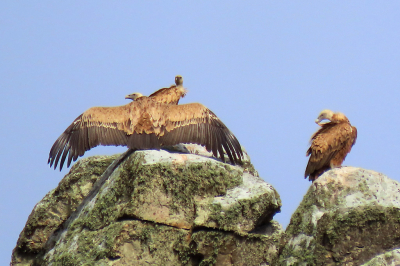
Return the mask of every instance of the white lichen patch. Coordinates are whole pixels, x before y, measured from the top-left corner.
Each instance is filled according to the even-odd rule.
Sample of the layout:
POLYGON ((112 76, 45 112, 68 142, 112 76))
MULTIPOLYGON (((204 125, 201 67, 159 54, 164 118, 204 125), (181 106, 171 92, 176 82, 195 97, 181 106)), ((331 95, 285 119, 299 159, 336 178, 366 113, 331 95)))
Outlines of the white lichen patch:
POLYGON ((385 207, 400 207, 400 183, 394 180, 393 180, 382 174, 374 171, 361 169, 362 168, 344 167, 336 170, 338 178, 337 181, 346 188, 339 192, 343 198, 343 207, 351 208, 368 205, 379 205, 385 207))
MULTIPOLYGON (((318 188, 315 190, 324 190, 330 194, 331 204, 339 208, 352 208, 369 205, 377 205, 385 207, 400 207, 400 183, 380 173, 374 171, 351 167, 343 167, 328 171, 317 179, 313 184, 318 188)), ((331 208, 332 206, 325 206, 331 208)))
POLYGON ((153 150, 150 150, 146 151, 137 151, 137 153, 143 153, 144 157, 144 160, 143 165, 147 165, 163 163, 174 164, 184 164, 190 162, 194 162, 203 163, 210 162, 209 158, 200 155, 190 154, 185 154, 173 153, 166 151, 162 150, 158 151, 153 150))
MULTIPOLYGON (((223 210, 227 210, 233 205, 238 203, 238 201, 243 200, 255 198, 265 194, 274 193, 272 186, 268 184, 259 177, 255 177, 247 173, 243 173, 243 183, 236 187, 227 191, 226 195, 222 196, 215 197, 212 204, 220 204, 222 209, 223 210)), ((277 199, 275 199, 276 204, 277 199)))
POLYGON ((196 204, 196 218, 194 222, 195 226, 203 226, 216 228, 221 226, 226 230, 231 230, 239 232, 247 232, 254 229, 254 223, 259 218, 258 213, 264 212, 266 208, 280 208, 280 200, 273 187, 260 178, 247 173, 243 173, 243 180, 241 184, 231 189, 228 189, 225 195, 217 196, 210 201, 210 199, 203 199, 196 204), (220 224, 224 222, 224 226, 220 224), (242 212, 246 209, 245 213, 242 212))
POLYGON ((315 237, 302 234, 300 234, 295 237, 290 239, 287 245, 293 249, 293 252, 297 252, 301 251, 304 247, 307 248, 308 248, 310 243, 313 239, 315 237))
POLYGON ((61 235, 59 240, 57 241, 58 245, 55 247, 48 251, 44 258, 45 260, 51 262, 47 265, 53 265, 54 257, 59 255, 59 250, 65 250, 72 253, 76 252, 78 245, 79 234, 75 235, 71 240, 67 241, 66 239, 67 231, 64 231, 61 235))
POLYGON ((317 223, 320 218, 322 217, 325 212, 325 210, 322 210, 318 208, 315 205, 313 206, 312 207, 311 221, 316 229, 317 225, 317 223))
MULTIPOLYGON (((172 146, 164 147, 163 150, 158 151, 154 150, 141 151, 137 151, 134 153, 141 153, 145 155, 145 160, 144 165, 149 164, 163 163, 184 164, 190 162, 210 162, 209 158, 214 158, 216 162, 221 162, 220 158, 215 158, 211 152, 207 151, 205 147, 200 145, 194 144, 180 144, 172 146)), ((242 148, 243 154, 242 163, 250 162, 250 158, 243 146, 242 148)), ((225 161, 229 161, 228 157, 225 153, 225 161)))
POLYGON ((375 257, 366 263, 361 265, 364 266, 395 266, 400 265, 400 249, 396 249, 392 250, 383 254, 381 254, 375 257))

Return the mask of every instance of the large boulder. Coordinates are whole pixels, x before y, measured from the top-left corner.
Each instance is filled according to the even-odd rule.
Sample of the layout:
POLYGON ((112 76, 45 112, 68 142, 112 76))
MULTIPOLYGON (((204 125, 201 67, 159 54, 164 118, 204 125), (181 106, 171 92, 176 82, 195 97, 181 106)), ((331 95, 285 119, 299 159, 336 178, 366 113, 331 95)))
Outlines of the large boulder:
POLYGON ((107 168, 117 157, 117 155, 112 156, 96 156, 78 161, 72 168, 69 174, 64 177, 57 187, 48 193, 34 208, 28 219, 26 224, 20 235, 12 255, 12 263, 15 265, 31 265, 38 254, 43 252, 45 244, 54 231, 56 231, 65 220, 75 211, 77 207, 88 194, 94 184, 107 168))
POLYGON ((269 265, 277 258, 279 242, 283 234, 280 225, 272 220, 273 215, 280 210, 281 204, 279 196, 273 187, 259 178, 247 156, 242 166, 233 166, 212 158, 202 147, 188 145, 178 148, 173 148, 175 152, 147 150, 135 152, 114 169, 110 165, 118 157, 94 157, 82 160, 75 164, 56 189, 48 193, 42 201, 37 204, 29 218, 13 252, 12 265, 214 265, 269 265))
POLYGON ((293 215, 287 228, 277 265, 363 265, 400 265, 400 258, 398 250, 392 250, 400 246, 400 183, 390 179, 382 174, 373 171, 350 167, 343 167, 328 171, 317 179, 310 187, 302 202, 293 215))

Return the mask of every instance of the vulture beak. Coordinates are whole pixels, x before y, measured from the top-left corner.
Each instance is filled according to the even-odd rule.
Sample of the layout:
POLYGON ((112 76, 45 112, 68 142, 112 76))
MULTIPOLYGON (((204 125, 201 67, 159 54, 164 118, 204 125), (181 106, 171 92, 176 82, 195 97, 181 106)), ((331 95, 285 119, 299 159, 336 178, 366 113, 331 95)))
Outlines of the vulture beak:
POLYGON ((316 119, 315 122, 317 125, 321 126, 321 119, 316 119))

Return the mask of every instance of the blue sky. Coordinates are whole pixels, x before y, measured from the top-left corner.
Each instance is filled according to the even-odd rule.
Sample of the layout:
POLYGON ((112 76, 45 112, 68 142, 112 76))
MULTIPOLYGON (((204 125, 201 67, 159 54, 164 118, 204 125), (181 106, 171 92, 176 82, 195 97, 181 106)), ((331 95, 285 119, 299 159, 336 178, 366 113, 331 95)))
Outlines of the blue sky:
MULTIPOLYGON (((81 1, 55 2, 1 1, 0 6, 0 90, 1 126, 0 227, 0 265, 9 264, 11 253, 32 209, 62 178, 70 170, 54 171, 47 166, 48 153, 54 141, 79 114, 93 106, 113 106, 126 104, 125 95, 137 91, 147 95, 160 88, 173 84, 175 75, 181 74, 189 93, 181 103, 200 102, 210 108, 231 130, 247 150, 262 178, 276 188, 283 202, 282 212, 274 217, 285 227, 311 183, 303 178, 307 160, 305 154, 310 136, 318 128, 314 121, 322 108, 343 112, 358 129, 357 142, 344 164, 379 171, 400 182, 398 150, 400 146, 399 136, 400 38, 400 1, 357 1, 337 2, 305 1, 297 2, 257 1, 252 2, 226 1, 204 1, 196 3, 184 1, 140 2, 81 1)), ((126 149, 119 147, 96 147, 84 156, 120 153, 126 149)))

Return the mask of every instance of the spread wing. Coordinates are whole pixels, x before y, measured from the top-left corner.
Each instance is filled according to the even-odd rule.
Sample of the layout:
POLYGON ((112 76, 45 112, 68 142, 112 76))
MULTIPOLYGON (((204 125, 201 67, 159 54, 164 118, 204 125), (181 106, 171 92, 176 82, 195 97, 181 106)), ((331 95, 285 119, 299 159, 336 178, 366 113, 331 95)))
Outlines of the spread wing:
POLYGON ((215 114, 201 104, 171 105, 159 103, 148 97, 142 97, 124 106, 114 107, 92 107, 79 116, 61 135, 55 142, 50 150, 48 163, 56 168, 60 161, 60 171, 68 156, 67 167, 80 156, 95 146, 102 145, 126 146, 132 149, 159 149, 164 145, 174 145, 180 143, 194 143, 203 145, 217 157, 219 153, 222 160, 224 160, 224 150, 232 163, 239 163, 243 155, 240 144, 236 138, 215 114))
POLYGON ((160 141, 162 145, 172 145, 180 143, 194 143, 204 145, 208 151, 212 152, 216 158, 219 152, 220 158, 224 161, 224 151, 226 152, 231 162, 236 164, 240 162, 243 154, 240 144, 236 137, 232 133, 214 113, 203 105, 198 103, 190 103, 192 104, 176 105, 168 105, 164 113, 166 117, 163 127, 162 134, 160 137, 160 141))
POLYGON ((149 97, 158 102, 168 104, 178 104, 179 100, 185 96, 186 94, 186 90, 181 86, 176 86, 174 85, 168 88, 163 88, 158 90, 149 96, 149 97))
POLYGON ((325 123, 318 131, 314 133, 311 139, 311 144, 307 152, 307 156, 310 156, 305 172, 305 177, 312 175, 316 172, 330 167, 330 161, 339 154, 344 154, 344 158, 350 150, 352 145, 354 145, 357 134, 357 130, 348 123, 325 123))
POLYGON ((75 119, 73 123, 67 128, 55 142, 50 150, 48 162, 51 167, 54 163, 54 170, 60 161, 60 171, 68 155, 67 167, 69 167, 72 160, 76 160, 80 156, 92 148, 99 145, 113 145, 118 146, 120 145, 127 146, 129 137, 133 132, 133 125, 138 122, 134 120, 135 116, 130 116, 129 113, 135 110, 138 114, 138 108, 135 108, 137 102, 133 102, 123 106, 113 107, 94 107, 89 109, 75 119))

